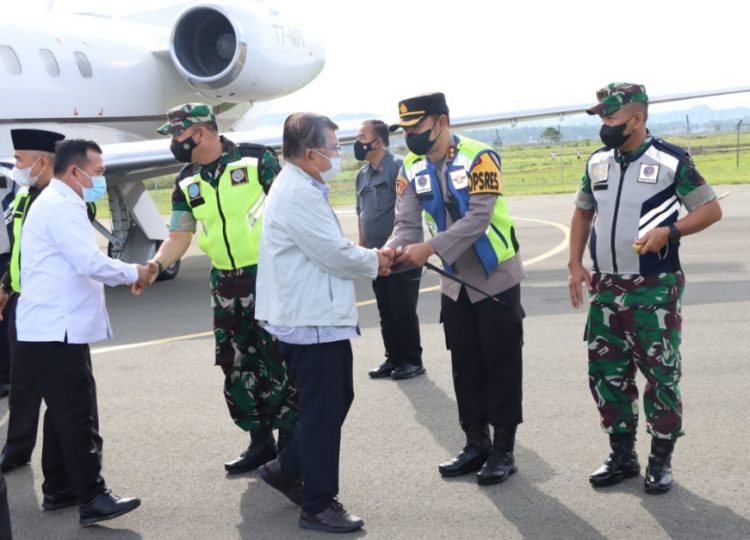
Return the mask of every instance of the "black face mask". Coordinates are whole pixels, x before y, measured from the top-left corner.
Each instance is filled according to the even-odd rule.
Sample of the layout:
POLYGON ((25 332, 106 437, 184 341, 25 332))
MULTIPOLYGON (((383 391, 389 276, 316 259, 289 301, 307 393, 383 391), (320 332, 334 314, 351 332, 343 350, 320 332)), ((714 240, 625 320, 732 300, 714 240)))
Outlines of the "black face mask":
POLYGON ((363 143, 358 140, 353 145, 355 158, 360 161, 365 160, 366 154, 373 150, 374 140, 369 143, 363 143))
POLYGON ((630 119, 630 118, 623 123, 615 126, 602 125, 600 129, 600 137, 605 146, 609 149, 613 149, 620 148, 629 138, 632 133, 627 135, 624 132, 630 119))
POLYGON ((433 129, 427 130, 421 133, 414 133, 406 135, 406 144, 409 150, 415 154, 422 156, 428 153, 434 145, 437 140, 430 140, 430 135, 436 124, 433 125, 433 129))
POLYGON ((192 151, 198 145, 191 136, 183 141, 172 140, 170 146, 170 150, 177 161, 185 163, 189 163, 192 162, 192 151))

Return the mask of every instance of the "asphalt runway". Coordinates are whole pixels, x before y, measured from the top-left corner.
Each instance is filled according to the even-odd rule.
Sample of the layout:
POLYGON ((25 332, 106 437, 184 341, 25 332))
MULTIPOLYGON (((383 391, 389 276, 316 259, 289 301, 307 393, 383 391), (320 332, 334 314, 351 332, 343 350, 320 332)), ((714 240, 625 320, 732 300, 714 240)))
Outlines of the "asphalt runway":
MULTIPOLYGON (((717 187, 718 192, 732 191, 722 202, 725 218, 711 229, 683 240, 682 258, 688 281, 684 299, 683 380, 685 437, 678 442, 673 461, 676 485, 668 495, 650 496, 642 491, 643 475, 608 489, 592 490, 587 477, 608 455, 607 437, 600 431, 596 409, 588 390, 583 332, 586 312, 571 309, 568 296, 566 232, 572 210, 572 195, 509 198, 508 205, 517 222, 528 276, 523 285, 523 302, 528 315, 525 324, 524 424, 519 427, 516 454, 519 472, 500 486, 478 487, 473 475, 447 481, 438 476, 437 465, 460 450, 464 441, 458 426, 449 359, 438 319, 437 276, 426 273, 419 305, 426 376, 400 382, 368 379, 367 370, 382 362, 382 345, 370 283, 357 282, 362 337, 354 341, 356 397, 343 432, 339 499, 366 522, 364 530, 351 536, 384 539, 644 539, 750 539, 750 423, 747 419, 750 372, 746 338, 750 328, 750 186, 717 187)), ((76 508, 41 512, 41 446, 34 452, 31 465, 7 474, 14 538, 25 539, 256 539, 323 538, 322 533, 305 532, 296 526, 298 509, 260 480, 257 472, 231 477, 224 475, 223 462, 237 455, 247 444, 247 436, 232 424, 223 401, 221 372, 213 363, 208 286, 208 260, 192 249, 175 281, 158 284, 136 299, 124 288, 108 289, 107 300, 116 339, 93 347, 105 457, 103 474, 116 495, 142 497, 142 506, 134 512, 100 526, 81 529, 76 508)), ((347 234, 354 238, 356 224, 351 209, 338 209, 347 234)), ((645 468, 649 439, 641 426, 638 443, 641 465, 645 468)), ((0 442, 4 441, 7 425, 7 399, 0 401, 0 442)))

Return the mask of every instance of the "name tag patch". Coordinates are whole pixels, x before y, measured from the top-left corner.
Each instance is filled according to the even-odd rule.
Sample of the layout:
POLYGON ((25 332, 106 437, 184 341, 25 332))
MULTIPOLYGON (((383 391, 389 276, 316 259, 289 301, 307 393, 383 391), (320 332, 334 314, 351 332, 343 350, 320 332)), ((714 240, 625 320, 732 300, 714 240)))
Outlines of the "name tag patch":
POLYGON ((655 165, 646 164, 642 164, 640 167, 638 182, 641 183, 655 184, 657 181, 659 166, 655 165))

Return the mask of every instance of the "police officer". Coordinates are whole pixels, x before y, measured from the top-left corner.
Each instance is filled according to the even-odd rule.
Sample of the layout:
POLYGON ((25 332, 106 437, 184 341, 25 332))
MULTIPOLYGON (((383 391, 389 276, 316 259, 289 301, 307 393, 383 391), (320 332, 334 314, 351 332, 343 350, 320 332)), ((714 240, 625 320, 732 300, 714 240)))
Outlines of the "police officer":
POLYGON ((12 173, 13 180, 18 188, 10 210, 12 247, 9 267, 0 280, 0 304, 5 306, 4 315, 8 322, 8 331, 12 386, 14 390, 9 399, 9 414, 7 439, 0 458, 0 467, 4 472, 8 472, 29 462, 36 442, 38 423, 42 396, 34 381, 29 362, 22 362, 18 355, 15 322, 15 312, 20 292, 20 239, 22 227, 31 206, 53 177, 55 144, 65 138, 63 134, 37 129, 12 129, 11 135, 16 161, 12 173))
POLYGON ((586 284, 591 296, 587 325, 589 387, 598 407, 602 429, 609 434, 612 452, 606 462, 589 477, 595 487, 609 486, 638 475, 640 468, 634 447, 638 416, 638 391, 634 378, 638 368, 647 380, 643 397, 648 432, 652 437, 644 490, 651 494, 669 491, 672 482, 671 457, 676 439, 682 435, 682 402, 678 384, 681 376, 681 299, 685 282, 679 259, 680 238, 706 228, 721 218, 721 210, 713 190, 697 170, 687 151, 652 136, 647 129, 648 99, 644 85, 613 82, 597 92, 598 103, 586 112, 602 117, 600 136, 605 146, 590 156, 577 194, 571 226, 569 284, 572 305, 577 308, 583 304, 582 283, 586 284), (583 266, 582 259, 588 237, 594 273, 583 266), (680 206, 685 205, 689 214, 679 219, 680 206))
POLYGON ((441 319, 451 357, 460 424, 466 435, 466 446, 455 458, 438 466, 442 476, 457 476, 480 470, 477 479, 480 484, 492 484, 504 481, 516 470, 513 452, 517 425, 522 422, 522 321, 524 314, 520 301, 520 281, 525 277, 514 226, 501 195, 500 157, 493 149, 482 143, 451 133, 448 106, 442 92, 405 99, 399 103, 400 121, 390 127, 392 132, 403 127, 409 152, 398 179, 394 232, 386 245, 396 257, 394 262, 422 266, 433 253, 442 259, 446 271, 482 290, 487 296, 450 279, 441 278, 441 319), (423 210, 433 237, 426 242, 418 242, 423 210), (494 442, 490 440, 489 425, 494 426, 494 442))
POLYGON ((279 427, 279 446, 287 445, 296 424, 295 392, 291 385, 276 340, 255 321, 255 289, 261 221, 265 197, 280 168, 275 152, 264 147, 247 147, 252 156, 243 157, 241 148, 219 134, 214 114, 209 106, 201 103, 188 103, 169 110, 166 122, 157 132, 172 136, 171 149, 176 159, 187 164, 177 176, 173 193, 170 232, 153 260, 162 269, 176 262, 188 249, 198 220, 204 225, 197 244, 211 259, 210 279, 216 346, 216 363, 224 371, 224 394, 233 422, 251 435, 251 444, 239 457, 224 464, 229 474, 250 471, 275 458, 278 450, 271 429, 279 427))
MULTIPOLYGON (((388 125, 379 120, 368 120, 363 122, 354 145, 355 158, 367 161, 356 175, 356 211, 358 216, 359 232, 358 244, 362 247, 381 248, 392 232, 396 197, 396 179, 403 162, 402 158, 391 153, 388 147, 389 141, 388 125)), ((386 361, 376 368, 369 371, 370 378, 391 377, 395 379, 407 379, 426 373, 422 363, 417 303, 422 269, 406 268, 401 271, 378 277, 372 284, 379 312, 381 331, 385 348, 386 361)))

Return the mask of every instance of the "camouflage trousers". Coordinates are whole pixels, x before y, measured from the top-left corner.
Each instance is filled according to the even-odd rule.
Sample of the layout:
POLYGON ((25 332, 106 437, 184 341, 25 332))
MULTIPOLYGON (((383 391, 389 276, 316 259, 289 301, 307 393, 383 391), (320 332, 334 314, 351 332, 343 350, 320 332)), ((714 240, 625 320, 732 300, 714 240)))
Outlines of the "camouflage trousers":
POLYGON ((247 431, 267 427, 293 431, 297 420, 297 402, 296 391, 289 380, 285 364, 280 352, 277 340, 262 328, 255 319, 255 286, 257 265, 232 271, 223 271, 212 268, 210 276, 211 298, 216 351, 216 364, 221 367, 225 375, 224 394, 230 415, 237 426, 247 431))
POLYGON ((679 349, 681 338, 681 324, 680 301, 665 304, 628 306, 591 301, 585 335, 588 345, 588 372, 590 389, 598 408, 603 431, 612 434, 636 433, 638 418, 638 389, 635 382, 636 369, 640 370, 646 380, 643 400, 648 432, 655 438, 674 440, 682 435, 682 403, 678 385, 681 375, 681 359, 679 349))

